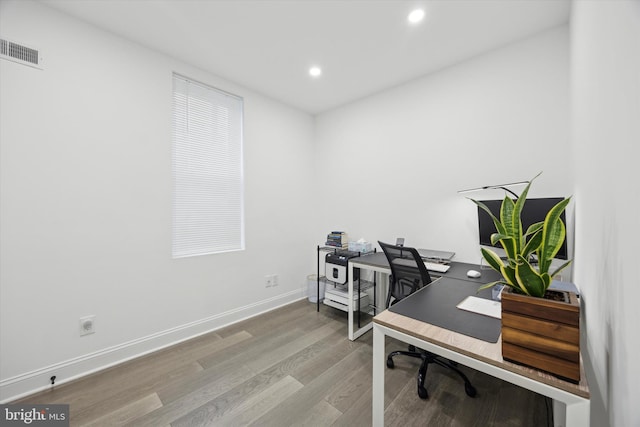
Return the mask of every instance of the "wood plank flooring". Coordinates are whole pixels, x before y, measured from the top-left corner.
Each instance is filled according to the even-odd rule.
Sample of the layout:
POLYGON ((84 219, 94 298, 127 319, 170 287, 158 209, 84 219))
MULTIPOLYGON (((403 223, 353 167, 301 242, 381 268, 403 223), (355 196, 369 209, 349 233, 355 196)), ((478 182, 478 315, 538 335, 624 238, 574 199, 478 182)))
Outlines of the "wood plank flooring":
MULTIPOLYGON (((316 305, 303 300, 172 347, 21 400, 26 403, 69 403, 71 426, 185 426, 370 426, 371 419, 372 332, 353 342, 347 340, 347 314, 325 306, 317 314, 316 305)), ((541 396, 465 367, 461 367, 478 390, 477 398, 467 398, 462 383, 454 373, 432 364, 427 373, 428 401, 419 399, 416 391, 417 359, 397 357, 395 370, 386 369, 386 426, 547 426, 550 420, 551 403, 541 396)), ((388 338, 388 351, 407 347, 402 343, 388 338)))

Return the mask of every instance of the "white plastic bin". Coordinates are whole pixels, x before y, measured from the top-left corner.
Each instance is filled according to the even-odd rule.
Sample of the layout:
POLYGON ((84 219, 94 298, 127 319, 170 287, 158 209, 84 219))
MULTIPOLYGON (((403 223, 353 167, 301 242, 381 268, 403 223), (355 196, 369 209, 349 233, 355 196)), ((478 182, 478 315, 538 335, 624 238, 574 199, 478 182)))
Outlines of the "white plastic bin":
MULTIPOLYGON (((318 293, 317 292, 317 274, 312 274, 307 276, 308 288, 308 300, 313 303, 317 303, 318 299, 317 298, 318 293)), ((320 282, 320 289, 319 293, 320 301, 324 300, 325 292, 325 279, 321 277, 320 282)))

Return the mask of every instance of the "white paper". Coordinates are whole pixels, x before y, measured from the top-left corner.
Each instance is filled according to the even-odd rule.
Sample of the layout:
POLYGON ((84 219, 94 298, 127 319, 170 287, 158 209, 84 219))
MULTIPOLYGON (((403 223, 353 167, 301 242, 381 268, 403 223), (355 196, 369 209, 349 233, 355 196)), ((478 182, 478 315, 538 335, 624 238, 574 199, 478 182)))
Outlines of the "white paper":
POLYGON ((457 308, 468 311, 496 318, 501 319, 501 303, 497 301, 480 298, 472 296, 469 296, 456 306, 457 308))

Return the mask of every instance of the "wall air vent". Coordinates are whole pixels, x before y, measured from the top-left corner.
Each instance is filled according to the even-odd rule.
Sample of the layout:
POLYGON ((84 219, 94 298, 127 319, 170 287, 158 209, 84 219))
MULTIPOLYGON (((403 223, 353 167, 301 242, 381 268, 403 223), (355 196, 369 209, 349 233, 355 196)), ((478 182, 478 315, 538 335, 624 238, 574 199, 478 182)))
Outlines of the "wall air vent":
POLYGON ((32 48, 1 38, 0 39, 0 58, 8 60, 40 69, 42 69, 42 58, 39 51, 36 49, 32 48))

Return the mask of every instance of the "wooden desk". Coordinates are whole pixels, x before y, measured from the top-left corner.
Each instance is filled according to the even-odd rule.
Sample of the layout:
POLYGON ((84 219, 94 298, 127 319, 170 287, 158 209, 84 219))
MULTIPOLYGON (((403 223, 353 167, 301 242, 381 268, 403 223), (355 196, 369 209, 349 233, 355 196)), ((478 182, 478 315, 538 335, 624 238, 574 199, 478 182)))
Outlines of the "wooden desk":
POLYGON ((503 380, 551 398, 554 402, 554 415, 557 425, 563 425, 567 427, 580 427, 589 426, 590 407, 589 392, 583 369, 581 374, 582 382, 577 385, 562 380, 540 371, 504 361, 501 354, 501 337, 496 344, 477 339, 395 313, 385 310, 373 319, 373 391, 372 396, 373 426, 384 426, 384 385, 386 362, 385 336, 389 336, 503 380))

